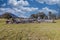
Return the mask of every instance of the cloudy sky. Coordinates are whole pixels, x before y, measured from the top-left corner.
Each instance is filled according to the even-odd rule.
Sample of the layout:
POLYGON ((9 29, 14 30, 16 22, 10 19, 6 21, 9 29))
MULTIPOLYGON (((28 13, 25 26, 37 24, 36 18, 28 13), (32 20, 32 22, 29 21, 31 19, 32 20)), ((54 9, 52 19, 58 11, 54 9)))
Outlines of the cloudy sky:
POLYGON ((38 13, 39 12, 43 12, 47 14, 48 14, 49 10, 50 11, 53 13, 58 14, 60 11, 59 12, 60 8, 59 10, 60 2, 60 0, 0 0, 0 15, 6 12, 10 12, 20 17, 28 17, 32 14, 38 13))

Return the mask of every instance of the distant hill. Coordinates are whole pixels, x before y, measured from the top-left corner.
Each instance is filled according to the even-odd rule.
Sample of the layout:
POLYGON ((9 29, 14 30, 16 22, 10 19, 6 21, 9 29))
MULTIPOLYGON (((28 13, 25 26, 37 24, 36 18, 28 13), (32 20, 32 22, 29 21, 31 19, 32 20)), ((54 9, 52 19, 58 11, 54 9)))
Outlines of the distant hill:
POLYGON ((14 14, 10 13, 5 13, 1 15, 0 14, 0 18, 5 18, 3 17, 7 15, 5 14, 10 14, 8 15, 12 16, 12 18, 20 18, 14 14))
POLYGON ((14 18, 20 18, 14 14, 10 13, 10 15, 14 18))

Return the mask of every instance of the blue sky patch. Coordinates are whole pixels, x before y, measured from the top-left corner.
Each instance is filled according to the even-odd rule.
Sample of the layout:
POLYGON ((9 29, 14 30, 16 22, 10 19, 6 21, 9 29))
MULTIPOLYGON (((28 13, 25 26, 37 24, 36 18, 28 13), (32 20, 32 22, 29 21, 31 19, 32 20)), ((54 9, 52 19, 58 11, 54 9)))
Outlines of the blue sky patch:
POLYGON ((10 12, 20 17, 28 17, 32 14, 39 13, 39 12, 43 12, 47 14, 48 14, 49 10, 50 11, 53 13, 59 14, 60 10, 59 12, 60 8, 59 10, 60 6, 60 0, 0 0, 0 14, 2 14, 6 12, 10 12))

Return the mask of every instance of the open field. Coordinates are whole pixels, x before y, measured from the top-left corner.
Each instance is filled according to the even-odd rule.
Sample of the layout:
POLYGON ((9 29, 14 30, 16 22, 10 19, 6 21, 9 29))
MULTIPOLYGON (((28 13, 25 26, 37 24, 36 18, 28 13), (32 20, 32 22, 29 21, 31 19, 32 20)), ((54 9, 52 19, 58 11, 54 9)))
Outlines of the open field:
POLYGON ((4 20, 5 21, 4 19, 0 19, 0 40, 60 40, 60 20, 56 20, 56 23, 33 23, 19 24, 5 24, 4 20))

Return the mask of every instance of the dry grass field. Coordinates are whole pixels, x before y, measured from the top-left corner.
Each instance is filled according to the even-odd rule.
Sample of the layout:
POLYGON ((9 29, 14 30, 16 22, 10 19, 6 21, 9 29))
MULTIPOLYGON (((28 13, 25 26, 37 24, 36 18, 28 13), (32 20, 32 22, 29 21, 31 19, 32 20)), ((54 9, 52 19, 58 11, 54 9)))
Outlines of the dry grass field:
POLYGON ((0 40, 60 40, 60 20, 56 20, 56 23, 33 23, 19 24, 5 24, 5 19, 0 19, 0 40))

